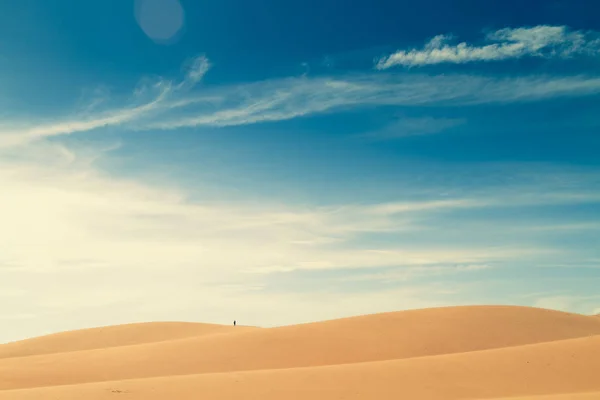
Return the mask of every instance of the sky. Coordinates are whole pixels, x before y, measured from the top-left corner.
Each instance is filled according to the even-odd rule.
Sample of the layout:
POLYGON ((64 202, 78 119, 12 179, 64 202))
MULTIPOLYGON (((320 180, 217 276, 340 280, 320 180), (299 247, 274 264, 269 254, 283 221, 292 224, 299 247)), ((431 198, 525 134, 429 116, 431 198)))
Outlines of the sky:
POLYGON ((475 304, 503 304, 541 307, 585 314, 600 313, 600 77, 600 4, 595 0, 452 0, 359 0, 355 1, 203 0, 25 0, 0 2, 0 322, 0 343, 70 329, 143 321, 190 321, 275 326, 404 309, 475 304))

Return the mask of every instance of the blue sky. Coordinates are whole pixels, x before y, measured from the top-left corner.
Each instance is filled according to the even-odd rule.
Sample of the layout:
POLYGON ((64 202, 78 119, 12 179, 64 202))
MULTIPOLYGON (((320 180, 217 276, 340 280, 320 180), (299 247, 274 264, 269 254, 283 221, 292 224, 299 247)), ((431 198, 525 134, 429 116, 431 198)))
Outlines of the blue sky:
POLYGON ((596 1, 370 1, 226 1, 146 0, 126 1, 24 0, 0 3, 0 322, 12 328, 0 334, 0 342, 66 329, 147 320, 185 320, 270 326, 385 311, 459 304, 521 304, 584 313, 600 313, 600 116, 600 26, 596 1))

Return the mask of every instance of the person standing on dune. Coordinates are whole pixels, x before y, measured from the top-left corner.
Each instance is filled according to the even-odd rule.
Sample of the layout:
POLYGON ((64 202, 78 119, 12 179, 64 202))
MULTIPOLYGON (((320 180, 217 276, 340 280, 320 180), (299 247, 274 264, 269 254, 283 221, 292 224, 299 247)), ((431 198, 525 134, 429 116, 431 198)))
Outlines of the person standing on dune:
POLYGON ((236 326, 236 321, 234 319, 233 325, 236 326))

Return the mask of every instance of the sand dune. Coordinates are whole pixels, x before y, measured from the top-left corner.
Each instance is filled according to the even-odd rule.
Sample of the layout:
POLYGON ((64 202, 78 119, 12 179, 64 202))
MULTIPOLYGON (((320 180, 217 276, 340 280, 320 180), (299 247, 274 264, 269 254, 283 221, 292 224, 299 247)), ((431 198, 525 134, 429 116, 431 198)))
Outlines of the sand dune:
MULTIPOLYGON (((146 334, 143 344, 123 346, 124 341, 100 339, 102 330, 77 331, 77 335, 87 336, 87 343, 119 343, 112 347, 75 351, 69 346, 67 352, 35 355, 0 359, 0 399, 105 399, 120 395, 133 399, 195 399, 199 397, 213 399, 254 398, 267 399, 343 399, 356 398, 397 399, 487 399, 520 396, 559 396, 555 398, 533 397, 537 400, 600 399, 600 319, 593 317, 522 307, 482 307, 441 308, 372 315, 317 323, 265 329, 240 329, 223 326, 223 331, 198 329, 199 335, 188 337, 146 334), (158 342, 148 343, 148 337, 161 338, 158 342)), ((46 338, 32 339, 33 343, 45 343, 46 338)))
MULTIPOLYGON (((0 359, 5 358, 86 350, 148 343, 214 334, 230 332, 234 326, 227 326, 211 324, 176 322, 162 322, 158 323, 144 323, 120 325, 78 330, 58 333, 0 345, 0 359)), ((237 327, 238 330, 250 328, 237 327)))
MULTIPOLYGON (((40 385, 85 383, 100 380, 116 380, 190 374, 318 366, 398 359, 464 352, 573 338, 600 334, 600 320, 590 317, 553 311, 520 307, 457 307, 420 310, 364 316, 316 323, 259 330, 243 330, 217 335, 205 335, 183 339, 135 345, 0 360, 0 389, 26 388, 40 385)), ((88 332, 97 344, 101 341, 94 332, 88 332)))
POLYGON ((551 395, 516 397, 496 398, 492 400, 596 400, 600 399, 600 392, 591 392, 589 393, 571 393, 565 394, 551 395))
POLYGON ((0 400, 52 398, 67 400, 84 398, 90 400, 113 398, 114 394, 123 394, 132 399, 194 399, 198 398, 223 399, 245 398, 258 399, 308 399, 314 400, 359 398, 388 399, 406 398, 415 399, 484 399, 514 396, 531 396, 596 392, 600 391, 598 372, 600 368, 600 336, 465 353, 408 359, 319 367, 163 377, 157 378, 11 391, 0 391, 0 400))

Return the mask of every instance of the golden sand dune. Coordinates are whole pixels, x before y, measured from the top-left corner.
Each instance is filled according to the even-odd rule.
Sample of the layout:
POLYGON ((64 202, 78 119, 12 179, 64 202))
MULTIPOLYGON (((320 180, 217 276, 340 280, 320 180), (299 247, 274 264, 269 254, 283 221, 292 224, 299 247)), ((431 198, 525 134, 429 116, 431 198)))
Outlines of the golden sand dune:
MULTIPOLYGON (((83 351, 4 359, 0 360, 0 389, 24 388, 42 385, 73 384, 105 380, 115 380, 191 374, 317 366, 388 360, 456 353, 550 341, 600 334, 600 320, 586 316, 522 307, 452 307, 379 314, 308 324, 257 330, 241 330, 219 335, 205 335, 176 340, 83 351)), ((89 332, 95 343, 102 341, 95 336, 101 331, 89 332)))
MULTIPOLYGON (((211 324, 175 322, 142 323, 111 326, 63 332, 25 340, 0 345, 0 359, 6 358, 94 349, 123 346, 148 343, 214 334, 230 332, 234 326, 227 326, 211 324)), ((237 327, 237 329, 249 329, 247 328, 237 327)))
MULTIPOLYGON (((479 306, 440 308, 381 314, 269 329, 250 329, 226 327, 212 331, 198 328, 198 335, 188 336, 171 331, 173 339, 146 332, 137 345, 125 345, 128 341, 102 339, 102 329, 58 334, 54 336, 77 334, 84 343, 105 344, 106 348, 75 351, 73 346, 41 346, 46 354, 0 359, 0 399, 107 399, 119 395, 132 399, 219 399, 248 398, 267 399, 398 399, 470 399, 521 396, 561 395, 556 400, 572 398, 591 399, 600 391, 600 318, 532 308, 479 306), (67 348, 67 352, 56 353, 58 348, 67 348)), ((50 336, 28 341, 42 345, 50 336)), ((153 324, 160 331, 162 324, 153 324)))
POLYGON ((598 372, 600 368, 600 336, 589 337, 499 349, 408 359, 318 367, 162 377, 156 378, 8 391, 0 391, 0 399, 29 400, 45 398, 67 400, 83 399, 92 400, 109 399, 118 394, 130 399, 158 400, 163 399, 257 399, 321 400, 332 399, 376 399, 380 400, 404 398, 415 399, 486 399, 516 396, 527 397, 561 393, 563 400, 574 394, 600 391, 598 372))

